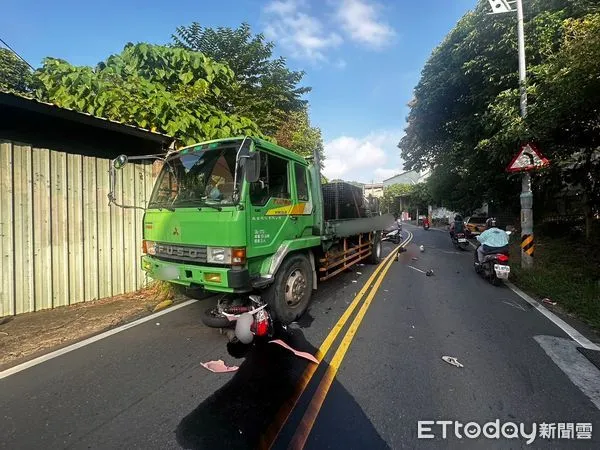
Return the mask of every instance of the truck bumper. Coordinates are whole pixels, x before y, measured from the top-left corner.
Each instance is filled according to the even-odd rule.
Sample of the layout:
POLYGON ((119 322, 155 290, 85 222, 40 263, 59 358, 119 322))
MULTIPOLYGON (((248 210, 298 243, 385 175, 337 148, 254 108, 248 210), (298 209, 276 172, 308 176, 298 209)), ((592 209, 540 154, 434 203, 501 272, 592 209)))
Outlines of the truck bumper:
POLYGON ((233 293, 239 293, 248 292, 252 290, 250 283, 249 271, 245 268, 230 268, 212 267, 192 265, 163 261, 144 254, 141 259, 141 266, 143 271, 151 278, 158 280, 162 280, 187 286, 196 285, 202 286, 205 290, 209 291, 233 293))

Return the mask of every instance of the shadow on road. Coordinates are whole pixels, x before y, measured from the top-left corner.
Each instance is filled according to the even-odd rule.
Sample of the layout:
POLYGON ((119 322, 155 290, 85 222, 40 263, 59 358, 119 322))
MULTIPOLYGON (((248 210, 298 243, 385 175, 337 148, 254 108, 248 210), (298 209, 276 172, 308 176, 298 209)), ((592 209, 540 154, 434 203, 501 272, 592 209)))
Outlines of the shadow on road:
MULTIPOLYGON (((243 363, 230 381, 200 404, 195 410, 182 419, 176 430, 176 440, 185 449, 214 449, 257 448, 262 434, 274 420, 277 413, 286 400, 291 396, 307 364, 305 360, 299 358, 277 345, 264 342, 257 342, 249 350, 243 363)), ((352 420, 345 427, 351 431, 343 437, 354 447, 360 443, 365 444, 364 448, 387 448, 385 444, 360 407, 339 382, 335 381, 332 387, 336 393, 336 403, 341 405, 339 420, 344 421, 345 416, 352 420)), ((277 337, 297 349, 315 354, 316 350, 305 338, 301 330, 288 328, 279 332, 277 337)))

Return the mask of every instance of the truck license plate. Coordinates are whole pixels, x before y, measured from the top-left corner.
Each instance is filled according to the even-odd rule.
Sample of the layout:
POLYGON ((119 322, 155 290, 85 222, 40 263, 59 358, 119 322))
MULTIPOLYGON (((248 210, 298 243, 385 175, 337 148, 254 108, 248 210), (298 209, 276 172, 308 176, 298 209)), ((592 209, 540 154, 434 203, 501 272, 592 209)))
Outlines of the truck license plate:
POLYGON ((169 266, 165 266, 160 269, 158 274, 160 279, 165 280, 179 279, 179 272, 177 268, 175 267, 169 266))

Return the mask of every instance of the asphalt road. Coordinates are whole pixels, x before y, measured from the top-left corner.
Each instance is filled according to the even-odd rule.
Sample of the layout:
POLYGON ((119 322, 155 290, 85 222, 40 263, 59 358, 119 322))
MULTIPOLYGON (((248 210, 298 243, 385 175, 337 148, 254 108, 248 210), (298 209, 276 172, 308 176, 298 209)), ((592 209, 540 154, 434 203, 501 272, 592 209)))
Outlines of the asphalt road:
MULTIPOLYGON (((439 420, 484 423, 492 421, 523 423, 528 433, 534 423, 592 423, 592 440, 536 439, 529 448, 600 448, 600 412, 593 400, 600 406, 599 371, 588 363, 568 335, 506 287, 493 287, 477 276, 472 269, 472 251, 456 252, 445 233, 407 227, 415 236, 397 262, 392 262, 343 357, 331 386, 324 391, 319 387, 344 336, 358 308, 333 344, 286 421, 283 413, 309 363, 273 344, 256 345, 238 359, 227 351, 226 338, 217 331, 201 326, 198 312, 209 305, 210 299, 183 308, 0 380, 0 448, 146 448, 256 448, 267 431, 280 422, 282 426, 272 448, 287 448, 306 419, 309 403, 321 393, 325 399, 314 415, 314 424, 306 436, 306 448, 526 448, 525 439, 475 439, 455 437, 452 423, 444 440, 440 426, 431 426, 435 439, 418 440, 418 421, 439 420), (212 374, 199 363, 218 359, 241 366, 235 374, 212 374), (445 355, 456 357, 465 367, 457 368, 440 359, 445 355), (421 272, 433 269, 431 278, 421 272)), ((300 323, 283 330, 280 337, 295 348, 315 353, 374 270, 373 266, 360 266, 320 286, 309 312, 300 323)))

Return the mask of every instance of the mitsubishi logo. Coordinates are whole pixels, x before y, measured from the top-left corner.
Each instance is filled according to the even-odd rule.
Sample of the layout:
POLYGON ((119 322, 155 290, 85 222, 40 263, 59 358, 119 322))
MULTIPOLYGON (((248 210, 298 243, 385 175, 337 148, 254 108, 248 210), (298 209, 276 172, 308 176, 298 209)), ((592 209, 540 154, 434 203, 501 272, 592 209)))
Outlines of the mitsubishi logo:
POLYGON ((175 227, 173 230, 173 235, 179 235, 179 232, 177 228, 175 227))

